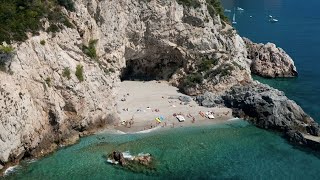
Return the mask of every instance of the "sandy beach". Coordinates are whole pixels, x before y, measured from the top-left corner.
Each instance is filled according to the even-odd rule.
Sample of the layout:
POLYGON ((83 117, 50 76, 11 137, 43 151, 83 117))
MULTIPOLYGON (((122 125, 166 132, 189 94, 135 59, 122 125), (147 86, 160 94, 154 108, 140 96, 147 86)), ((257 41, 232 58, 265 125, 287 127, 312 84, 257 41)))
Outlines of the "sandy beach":
POLYGON ((211 124, 222 123, 232 118, 232 110, 227 108, 208 108, 200 106, 191 97, 189 102, 182 101, 178 98, 185 95, 179 92, 177 88, 169 85, 167 81, 149 81, 145 82, 141 81, 122 81, 120 89, 117 99, 117 106, 121 121, 115 125, 115 129, 126 133, 145 132, 149 132, 157 129, 176 128, 188 126, 199 126, 211 124), (213 112, 215 119, 210 119, 205 116, 205 112, 213 112), (179 122, 175 115, 179 115, 180 114, 185 118, 185 122, 179 122), (160 123, 156 118, 162 119, 160 123), (203 112, 202 116, 199 112, 203 112))

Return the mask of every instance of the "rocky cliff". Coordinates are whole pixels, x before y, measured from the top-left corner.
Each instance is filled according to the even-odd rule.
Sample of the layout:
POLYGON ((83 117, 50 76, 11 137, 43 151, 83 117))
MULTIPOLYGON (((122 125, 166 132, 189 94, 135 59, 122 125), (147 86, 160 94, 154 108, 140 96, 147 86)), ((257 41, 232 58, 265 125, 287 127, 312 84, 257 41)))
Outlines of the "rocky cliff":
MULTIPOLYGON (((60 24, 61 30, 57 32, 41 31, 37 36, 31 36, 24 42, 12 44, 15 49, 12 57, 5 61, 6 72, 0 71, 0 165, 26 157, 42 155, 51 151, 61 144, 72 143, 80 136, 117 120, 116 104, 114 100, 120 79, 166 79, 189 95, 197 95, 209 91, 223 95, 235 86, 252 85, 251 70, 265 76, 254 64, 265 66, 262 61, 272 60, 270 67, 276 67, 281 70, 269 73, 270 77, 285 76, 295 71, 293 64, 289 65, 285 63, 277 64, 273 55, 257 59, 253 48, 244 41, 228 23, 222 21, 217 9, 212 5, 212 1, 204 0, 199 0, 197 6, 192 6, 176 0, 75 0, 75 12, 63 11, 70 21, 72 25, 67 26, 60 24)), ((287 119, 301 121, 300 116, 291 116, 279 111, 278 115, 287 119)), ((263 124, 274 120, 262 112, 259 122, 263 124)), ((239 106, 245 96, 241 96, 242 100, 231 96, 230 102, 237 101, 239 106)), ((46 28, 50 27, 50 21, 44 18, 43 21, 46 28)), ((283 57, 284 52, 277 48, 277 56, 283 57)), ((260 107, 253 98, 250 105, 260 107)), ((253 94, 258 96, 264 89, 253 94)), ((273 51, 273 47, 266 50, 273 51)))

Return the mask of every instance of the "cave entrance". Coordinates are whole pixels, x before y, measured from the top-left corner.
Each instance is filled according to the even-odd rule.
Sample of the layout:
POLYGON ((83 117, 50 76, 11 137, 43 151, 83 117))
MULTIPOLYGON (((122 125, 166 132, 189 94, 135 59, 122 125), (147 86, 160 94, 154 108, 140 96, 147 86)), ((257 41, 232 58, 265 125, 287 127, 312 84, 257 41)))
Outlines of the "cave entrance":
POLYGON ((150 52, 145 56, 141 58, 130 58, 126 60, 126 67, 122 69, 121 77, 121 81, 128 80, 146 81, 155 80, 169 80, 176 71, 184 65, 182 56, 179 50, 175 49, 165 51, 164 49, 160 54, 159 52, 155 53, 156 52, 150 53, 150 52))

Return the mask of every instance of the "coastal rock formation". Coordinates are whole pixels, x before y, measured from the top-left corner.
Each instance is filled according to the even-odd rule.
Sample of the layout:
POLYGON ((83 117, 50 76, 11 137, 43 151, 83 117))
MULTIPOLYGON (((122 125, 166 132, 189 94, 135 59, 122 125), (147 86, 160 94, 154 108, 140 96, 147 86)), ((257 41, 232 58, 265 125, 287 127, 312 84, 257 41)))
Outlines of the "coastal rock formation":
POLYGON ((248 58, 252 60, 251 65, 251 69, 252 73, 260 76, 269 78, 282 77, 293 77, 298 75, 296 68, 293 61, 289 55, 281 48, 277 48, 275 44, 271 43, 264 44, 260 44, 254 43, 247 38, 243 38, 244 41, 247 47, 248 53, 248 58))
MULTIPOLYGON (((120 79, 165 79, 189 95, 197 95, 209 91, 219 95, 223 94, 235 85, 244 85, 252 83, 250 65, 254 72, 263 76, 271 77, 295 75, 295 69, 292 62, 288 60, 283 51, 272 46, 261 50, 261 58, 254 55, 253 47, 260 51, 260 46, 250 45, 247 52, 248 41, 244 41, 228 23, 222 21, 218 10, 204 0, 199 0, 199 6, 194 7, 177 0, 115 0, 111 1, 103 0, 74 0, 75 6, 75 12, 70 12, 62 7, 62 12, 70 21, 71 25, 59 24, 60 31, 55 32, 43 31, 23 42, 13 43, 14 51, 9 61, 5 61, 5 71, 0 71, 0 164, 4 165, 11 161, 17 161, 24 157, 44 155, 56 149, 59 145, 75 142, 79 137, 118 120, 115 99, 120 79), (91 55, 85 48, 91 46, 91 55), (266 53, 272 54, 267 57, 266 53), (275 71, 271 70, 274 66, 275 71)), ((293 124, 295 117, 298 121, 303 120, 304 114, 294 113, 295 110, 301 111, 297 105, 293 104, 282 95, 274 97, 270 94, 265 95, 271 95, 271 102, 278 104, 277 109, 269 108, 268 114, 275 110, 283 120, 275 120, 273 116, 267 114, 258 108, 256 114, 246 109, 246 113, 258 118, 257 124, 267 127, 279 126, 283 123, 293 124), (284 110, 280 110, 282 103, 288 107, 284 110)), ((237 93, 229 99, 229 103, 244 108, 244 104, 240 103, 243 97, 237 94, 246 89, 233 89, 237 93)), ((261 88, 249 96, 253 97, 269 89, 261 88)), ((317 125, 307 130, 314 134, 319 133, 317 125)), ((50 27, 50 22, 44 19, 44 29, 50 27)), ((257 105, 253 99, 248 105, 253 106, 257 105)), ((260 96, 264 103, 269 98, 260 96)), ((0 59, 5 56, 0 55, 0 59)))
POLYGON ((133 156, 127 153, 126 156, 121 152, 117 151, 115 151, 108 155, 107 163, 108 162, 112 164, 118 164, 127 169, 132 171, 137 172, 144 171, 145 169, 154 170, 154 164, 152 156, 148 153, 144 154, 138 154, 137 156, 133 156))
POLYGON ((276 130, 285 133, 295 131, 297 133, 289 133, 287 137, 294 142, 302 142, 304 138, 298 134, 304 133, 319 137, 320 126, 309 116, 293 101, 288 99, 283 92, 280 91, 258 82, 254 82, 246 85, 238 86, 233 87, 223 95, 219 96, 209 93, 197 97, 198 102, 202 105, 212 107, 219 105, 222 105, 233 109, 234 116, 247 119, 260 128, 276 130))

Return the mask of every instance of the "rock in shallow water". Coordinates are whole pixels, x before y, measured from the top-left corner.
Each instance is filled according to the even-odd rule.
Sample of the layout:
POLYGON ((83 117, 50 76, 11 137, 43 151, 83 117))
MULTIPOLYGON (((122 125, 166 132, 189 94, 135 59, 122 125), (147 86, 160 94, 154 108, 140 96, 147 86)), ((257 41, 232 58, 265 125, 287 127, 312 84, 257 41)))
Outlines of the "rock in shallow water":
POLYGON ((143 154, 138 154, 137 156, 133 156, 129 155, 128 157, 124 156, 122 152, 116 151, 115 151, 108 155, 108 162, 112 163, 113 164, 119 164, 123 167, 131 171, 136 172, 143 172, 146 170, 153 170, 155 169, 154 162, 152 157, 149 153, 143 154))

